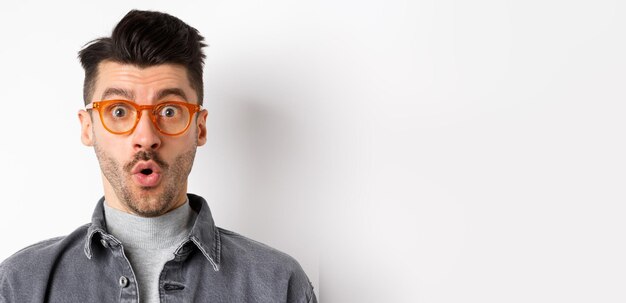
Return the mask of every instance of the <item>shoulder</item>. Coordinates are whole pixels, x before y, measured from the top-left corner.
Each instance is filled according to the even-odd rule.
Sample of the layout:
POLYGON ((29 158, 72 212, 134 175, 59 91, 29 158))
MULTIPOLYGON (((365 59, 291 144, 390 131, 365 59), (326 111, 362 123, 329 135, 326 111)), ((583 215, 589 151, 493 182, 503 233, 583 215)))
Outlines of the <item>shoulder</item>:
POLYGON ((57 237, 41 241, 26 247, 18 251, 9 257, 0 264, 0 283, 4 284, 8 281, 27 276, 34 277, 41 273, 45 272, 54 265, 55 260, 60 256, 69 251, 82 251, 82 248, 89 223, 80 227, 70 234, 65 236, 57 237))
POLYGON ((232 258, 244 262, 259 263, 267 265, 276 264, 288 271, 301 270, 300 266, 294 258, 287 254, 272 247, 229 230, 218 227, 220 238, 222 253, 222 258, 232 258))
POLYGON ((290 297, 308 298, 305 302, 315 302, 310 299, 314 298, 312 285, 309 280, 306 274, 296 259, 289 255, 272 247, 229 230, 218 228, 220 236, 221 246, 221 260, 223 265, 240 272, 245 272, 245 276, 262 278, 258 280, 266 280, 267 277, 272 277, 273 284, 283 280, 283 286, 290 297))
POLYGON ((0 302, 16 302, 35 301, 44 294, 47 283, 49 279, 54 273, 57 266, 63 259, 80 260, 80 254, 86 259, 83 250, 85 238, 89 224, 80 227, 70 234, 66 236, 58 237, 45 240, 26 247, 15 253, 0 264, 0 302))

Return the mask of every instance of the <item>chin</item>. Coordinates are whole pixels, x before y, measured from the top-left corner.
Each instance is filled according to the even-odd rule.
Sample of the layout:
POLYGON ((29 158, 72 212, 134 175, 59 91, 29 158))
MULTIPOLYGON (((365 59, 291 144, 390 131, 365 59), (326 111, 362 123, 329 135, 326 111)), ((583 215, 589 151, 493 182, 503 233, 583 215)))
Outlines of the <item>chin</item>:
POLYGON ((133 211, 135 213, 140 216, 145 217, 155 217, 160 216, 168 212, 170 209, 164 205, 136 205, 130 207, 133 211))
POLYGON ((157 194, 155 188, 151 188, 149 193, 143 190, 141 193, 126 201, 127 206, 136 214, 145 217, 154 217, 162 215, 168 212, 175 203, 175 200, 169 195, 165 195, 161 193, 157 194))

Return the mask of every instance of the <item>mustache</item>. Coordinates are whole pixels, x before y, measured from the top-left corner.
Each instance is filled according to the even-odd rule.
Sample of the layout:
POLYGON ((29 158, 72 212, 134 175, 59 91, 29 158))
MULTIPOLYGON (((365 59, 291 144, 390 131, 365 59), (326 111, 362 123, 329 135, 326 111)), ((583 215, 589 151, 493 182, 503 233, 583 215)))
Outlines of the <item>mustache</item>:
POLYGON ((128 163, 124 165, 124 169, 126 172, 130 172, 135 165, 140 161, 147 161, 151 160, 158 164, 162 169, 168 169, 169 165, 163 160, 160 157, 155 151, 139 151, 134 155, 133 160, 132 160, 128 163))

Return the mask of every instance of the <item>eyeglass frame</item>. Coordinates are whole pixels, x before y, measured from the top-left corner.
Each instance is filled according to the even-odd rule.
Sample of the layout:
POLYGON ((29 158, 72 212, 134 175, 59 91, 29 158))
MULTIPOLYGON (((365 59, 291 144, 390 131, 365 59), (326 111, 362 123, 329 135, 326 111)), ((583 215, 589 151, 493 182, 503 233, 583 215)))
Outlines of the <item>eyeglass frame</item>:
POLYGON ((150 119, 153 125, 161 134, 169 136, 176 136, 185 133, 189 128, 191 124, 192 118, 196 113, 200 112, 205 109, 201 105, 178 101, 165 101, 152 105, 141 105, 129 100, 115 99, 113 100, 105 100, 90 102, 85 108, 86 110, 90 110, 94 109, 98 111, 100 119, 104 128, 111 133, 117 135, 123 135, 132 133, 137 126, 142 116, 143 110, 148 110, 149 112, 150 119), (156 122, 156 117, 154 109, 164 104, 174 104, 186 107, 189 111, 190 115, 186 127, 180 132, 174 134, 170 134, 163 132, 156 122), (133 127, 129 130, 124 132, 117 132, 113 131, 104 123, 103 112, 98 109, 115 102, 127 103, 135 109, 137 113, 133 127))

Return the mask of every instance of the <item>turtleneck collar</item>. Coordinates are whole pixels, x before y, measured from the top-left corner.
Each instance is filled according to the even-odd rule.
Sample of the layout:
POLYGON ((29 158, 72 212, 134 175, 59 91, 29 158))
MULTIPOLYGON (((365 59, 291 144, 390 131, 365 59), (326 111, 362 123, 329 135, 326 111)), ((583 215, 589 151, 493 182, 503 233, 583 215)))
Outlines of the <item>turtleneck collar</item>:
POLYGON ((104 214, 107 231, 120 241, 125 246, 131 248, 148 249, 152 250, 157 249, 163 249, 178 245, 186 239, 189 235, 194 223, 196 214, 191 208, 187 200, 183 205, 163 215, 156 217, 142 217, 124 212, 108 206, 105 200, 104 207, 104 214))

